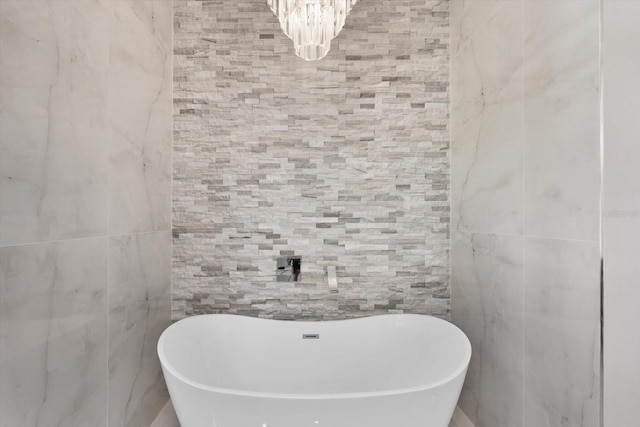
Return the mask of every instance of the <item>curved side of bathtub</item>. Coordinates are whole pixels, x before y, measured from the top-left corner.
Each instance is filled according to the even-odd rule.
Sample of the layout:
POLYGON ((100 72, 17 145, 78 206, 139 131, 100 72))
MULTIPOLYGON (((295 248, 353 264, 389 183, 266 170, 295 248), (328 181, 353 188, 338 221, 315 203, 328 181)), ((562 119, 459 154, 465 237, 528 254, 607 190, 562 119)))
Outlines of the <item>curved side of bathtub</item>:
POLYGON ((463 385, 466 369, 448 382, 426 390, 371 397, 308 399, 273 398, 236 395, 206 390, 187 383, 175 376, 163 366, 163 370, 171 398, 177 415, 182 427, 316 427, 320 426, 339 427, 387 427, 391 426, 414 427, 448 427, 463 385))
MULTIPOLYGON (((471 353, 470 342, 457 327, 441 320, 414 315, 388 315, 369 322, 363 319, 341 321, 319 322, 327 327, 338 327, 341 331, 349 325, 371 330, 387 322, 398 322, 402 325, 418 321, 430 330, 429 325, 459 341, 453 353, 447 353, 449 346, 440 347, 445 353, 458 362, 450 366, 452 370, 441 371, 438 381, 418 383, 411 387, 384 389, 372 392, 330 393, 317 394, 265 392, 265 390, 224 388, 200 382, 196 375, 200 369, 192 363, 184 367, 195 368, 188 376, 175 367, 167 357, 167 350, 176 350, 176 336, 188 339, 178 344, 179 348, 206 338, 213 332, 207 328, 215 324, 225 326, 214 333, 226 333, 235 338, 240 334, 239 326, 246 330, 259 329, 258 325, 273 328, 294 327, 290 322, 239 319, 228 315, 209 315, 186 319, 171 326, 173 332, 162 336, 157 346, 163 371, 176 413, 183 427, 316 427, 320 426, 337 427, 447 427, 453 413, 463 385, 471 353), (233 325, 219 322, 232 321, 233 325), (169 336, 175 337, 170 340, 165 340, 169 336)), ((369 371, 363 367, 370 380, 383 379, 392 374, 393 370, 382 367, 369 371)), ((426 354, 423 365, 408 368, 410 374, 426 367, 437 369, 436 364, 426 354)), ((387 367, 400 366, 396 358, 390 358, 387 351, 385 362, 387 367)), ((279 377, 289 372, 282 372, 271 377, 275 391, 279 377)), ((295 333, 314 329, 312 321, 295 333)), ((212 363, 209 357, 199 363, 212 363)), ((311 361, 308 369, 315 369, 311 361)), ((242 362, 237 361, 236 366, 242 366, 242 362)), ((224 359, 233 356, 229 353, 224 359)), ((185 355, 194 353, 178 353, 185 355)))

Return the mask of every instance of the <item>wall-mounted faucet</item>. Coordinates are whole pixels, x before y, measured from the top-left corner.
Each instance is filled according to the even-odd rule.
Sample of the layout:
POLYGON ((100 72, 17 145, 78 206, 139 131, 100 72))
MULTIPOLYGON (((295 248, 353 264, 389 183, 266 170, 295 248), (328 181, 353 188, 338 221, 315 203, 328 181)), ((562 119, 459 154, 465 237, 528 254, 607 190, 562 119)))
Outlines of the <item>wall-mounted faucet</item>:
POLYGON ((336 267, 334 266, 327 266, 327 277, 329 289, 332 292, 338 292, 338 287, 336 271, 336 267))
POLYGON ((300 280, 301 268, 301 256, 287 256, 277 258, 276 277, 277 282, 288 282, 292 281, 296 282, 300 280))

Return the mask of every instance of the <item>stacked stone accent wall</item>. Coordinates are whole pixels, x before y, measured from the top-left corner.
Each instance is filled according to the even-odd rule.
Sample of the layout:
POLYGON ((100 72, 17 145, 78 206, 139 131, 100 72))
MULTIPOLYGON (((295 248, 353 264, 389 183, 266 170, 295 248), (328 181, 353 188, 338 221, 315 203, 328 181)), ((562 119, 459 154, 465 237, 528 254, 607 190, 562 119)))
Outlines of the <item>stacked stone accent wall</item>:
POLYGON ((282 33, 265 0, 174 1, 174 33, 173 319, 204 313, 229 313, 283 319, 338 319, 385 313, 418 313, 449 317, 449 104, 448 1, 359 0, 340 35, 333 42, 330 54, 321 61, 307 62, 295 56, 291 41, 282 33), (302 280, 298 283, 275 281, 276 257, 293 254, 302 257, 302 280), (340 292, 330 293, 326 282, 325 267, 336 265, 340 292))

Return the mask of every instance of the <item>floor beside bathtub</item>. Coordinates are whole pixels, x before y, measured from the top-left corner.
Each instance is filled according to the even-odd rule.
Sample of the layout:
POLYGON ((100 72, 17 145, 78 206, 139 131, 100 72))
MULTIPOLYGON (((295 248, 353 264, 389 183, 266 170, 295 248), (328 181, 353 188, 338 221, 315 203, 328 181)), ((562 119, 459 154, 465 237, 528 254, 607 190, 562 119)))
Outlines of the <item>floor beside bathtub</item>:
MULTIPOLYGON (((169 400, 150 427, 181 427, 175 413, 171 401, 169 400)), ((474 427, 462 411, 457 407, 449 427, 474 427)))
POLYGON ((181 427, 175 413, 171 400, 169 400, 160 412, 159 414, 150 427, 181 427))

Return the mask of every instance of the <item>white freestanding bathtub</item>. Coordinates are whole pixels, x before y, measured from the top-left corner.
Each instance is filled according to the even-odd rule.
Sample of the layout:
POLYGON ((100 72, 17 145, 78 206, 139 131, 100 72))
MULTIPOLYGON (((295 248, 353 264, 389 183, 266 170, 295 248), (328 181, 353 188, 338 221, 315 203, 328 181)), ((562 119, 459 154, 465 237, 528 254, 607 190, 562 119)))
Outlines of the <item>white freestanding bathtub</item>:
POLYGON ((178 321, 165 330, 158 343, 158 353, 173 404, 182 427, 447 427, 458 399, 471 355, 471 347, 467 338, 456 326, 434 317, 418 315, 385 315, 357 319, 320 322, 299 322, 268 320, 232 315, 201 315, 178 321))

